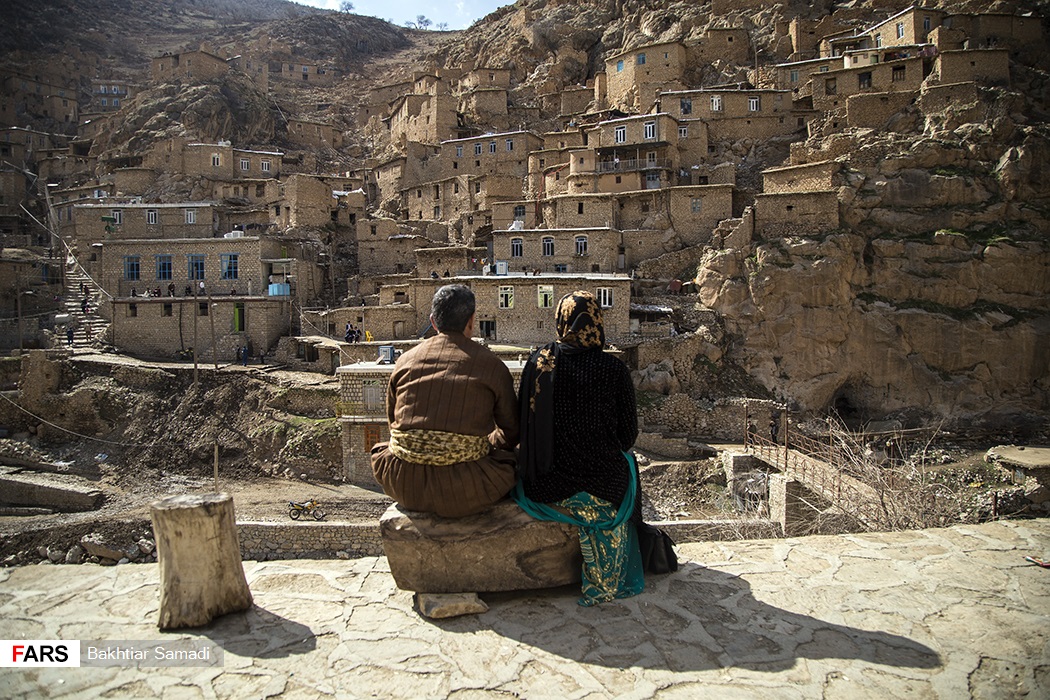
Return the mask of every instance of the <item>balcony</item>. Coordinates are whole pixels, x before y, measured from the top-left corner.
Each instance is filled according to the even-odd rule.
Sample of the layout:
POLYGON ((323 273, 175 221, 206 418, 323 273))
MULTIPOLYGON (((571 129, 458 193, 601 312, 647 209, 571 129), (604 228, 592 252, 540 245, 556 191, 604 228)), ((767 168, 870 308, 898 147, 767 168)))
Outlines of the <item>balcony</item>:
POLYGON ((617 160, 605 160, 597 162, 598 172, 602 173, 625 172, 634 172, 648 170, 668 169, 671 167, 669 159, 621 159, 617 160))

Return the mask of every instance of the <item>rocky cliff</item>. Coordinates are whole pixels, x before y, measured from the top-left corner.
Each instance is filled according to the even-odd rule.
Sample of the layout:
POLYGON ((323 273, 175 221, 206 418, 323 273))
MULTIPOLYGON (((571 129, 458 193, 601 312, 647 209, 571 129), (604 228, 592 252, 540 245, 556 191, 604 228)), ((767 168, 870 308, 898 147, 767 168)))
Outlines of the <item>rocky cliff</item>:
POLYGON ((734 339, 729 356, 776 394, 813 410, 832 409, 865 416, 916 413, 929 417, 1009 419, 1048 409, 1050 361, 1050 192, 1045 165, 1050 154, 1050 129, 1030 118, 1041 106, 1019 92, 987 90, 966 108, 935 109, 919 99, 910 116, 912 128, 898 132, 853 130, 795 145, 793 162, 834 161, 840 229, 820 235, 800 234, 766 241, 758 234, 747 246, 709 251, 696 276, 701 302, 720 313, 734 339))

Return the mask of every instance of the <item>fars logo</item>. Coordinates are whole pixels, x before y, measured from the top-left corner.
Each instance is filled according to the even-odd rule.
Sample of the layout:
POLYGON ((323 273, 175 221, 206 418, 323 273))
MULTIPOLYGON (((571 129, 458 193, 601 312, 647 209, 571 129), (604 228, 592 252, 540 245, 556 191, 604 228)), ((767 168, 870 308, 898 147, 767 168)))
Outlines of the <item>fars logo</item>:
POLYGON ((80 640, 1 640, 0 645, 0 667, 80 667, 80 640))

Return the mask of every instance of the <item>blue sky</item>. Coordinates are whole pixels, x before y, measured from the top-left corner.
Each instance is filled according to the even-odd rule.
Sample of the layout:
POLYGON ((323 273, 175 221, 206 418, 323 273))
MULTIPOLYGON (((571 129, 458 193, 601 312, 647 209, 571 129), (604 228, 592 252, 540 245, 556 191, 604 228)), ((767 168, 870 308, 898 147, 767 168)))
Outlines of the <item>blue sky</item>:
MULTIPOLYGON (((512 4, 514 0, 447 0, 440 2, 429 0, 351 0, 354 5, 354 14, 367 15, 393 21, 396 25, 403 26, 406 21, 415 21, 418 15, 423 15, 432 21, 434 25, 447 22, 448 29, 465 29, 474 21, 483 17, 503 5, 512 4)), ((339 8, 342 0, 294 0, 300 4, 334 10, 339 8)))

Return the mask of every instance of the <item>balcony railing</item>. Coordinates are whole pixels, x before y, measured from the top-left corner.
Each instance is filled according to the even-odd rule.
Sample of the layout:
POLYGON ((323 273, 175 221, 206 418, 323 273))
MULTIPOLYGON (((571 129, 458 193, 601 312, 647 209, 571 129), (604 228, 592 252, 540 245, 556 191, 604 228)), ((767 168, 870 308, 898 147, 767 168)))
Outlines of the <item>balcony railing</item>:
POLYGON ((598 171, 603 173, 612 172, 621 172, 640 171, 654 169, 666 169, 670 168, 670 161, 667 159, 619 159, 621 160, 598 161, 598 171))

